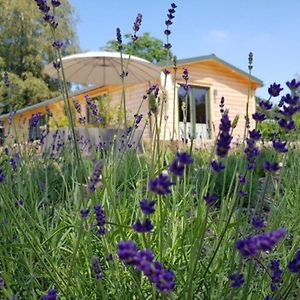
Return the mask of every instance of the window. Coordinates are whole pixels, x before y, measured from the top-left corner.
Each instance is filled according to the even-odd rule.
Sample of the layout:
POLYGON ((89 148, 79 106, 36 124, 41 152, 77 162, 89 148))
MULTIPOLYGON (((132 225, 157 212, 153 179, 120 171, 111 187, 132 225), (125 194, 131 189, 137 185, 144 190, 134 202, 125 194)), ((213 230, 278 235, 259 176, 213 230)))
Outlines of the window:
POLYGON ((195 123, 206 124, 207 116, 206 109, 206 105, 208 97, 208 93, 209 89, 202 87, 190 86, 187 93, 183 85, 181 85, 178 89, 179 116, 179 122, 184 122, 184 113, 182 109, 182 105, 186 102, 186 121, 190 123, 194 117, 195 123), (191 107, 195 108, 191 111, 191 107))

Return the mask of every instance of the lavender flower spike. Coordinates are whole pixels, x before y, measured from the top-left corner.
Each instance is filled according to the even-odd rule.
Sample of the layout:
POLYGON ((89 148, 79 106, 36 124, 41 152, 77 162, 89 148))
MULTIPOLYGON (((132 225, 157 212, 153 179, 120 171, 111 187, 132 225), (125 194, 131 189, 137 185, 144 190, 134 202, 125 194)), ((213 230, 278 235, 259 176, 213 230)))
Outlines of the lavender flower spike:
POLYGON ((287 230, 284 228, 280 228, 278 229, 270 232, 248 237, 242 240, 238 240, 236 244, 236 246, 240 253, 243 257, 249 257, 258 255, 261 251, 271 251, 281 238, 287 234, 287 230))
POLYGON ((300 248, 295 254, 293 259, 288 263, 288 268, 291 272, 295 273, 299 273, 300 271, 300 248))
POLYGON ((3 278, 1 276, 0 279, 0 289, 4 288, 5 284, 5 282, 3 278))
POLYGON ((136 265, 137 259, 136 261, 136 256, 138 253, 138 249, 137 245, 133 242, 129 240, 125 241, 120 241, 118 244, 118 252, 117 252, 120 259, 127 265, 136 265))
POLYGON ((295 90, 300 87, 300 81, 296 81, 296 79, 293 79, 289 82, 290 81, 286 82, 286 84, 291 90, 295 90))
POLYGON ((140 233, 144 233, 152 231, 153 227, 154 228, 153 224, 152 224, 150 219, 146 218, 142 223, 139 219, 132 225, 132 227, 136 232, 140 233))
POLYGON ((103 278, 103 274, 101 268, 100 262, 99 261, 99 257, 97 256, 93 256, 92 259, 92 269, 94 273, 96 280, 98 280, 98 281, 102 279, 103 278))
POLYGON ((276 84, 274 81, 273 85, 272 83, 268 89, 268 92, 270 96, 275 97, 277 97, 283 89, 284 88, 281 88, 280 84, 276 84))
POLYGON ((105 234, 106 231, 104 226, 105 226, 106 221, 106 217, 104 212, 104 208, 100 205, 95 205, 94 208, 95 215, 96 219, 97 225, 99 228, 97 232, 100 236, 101 235, 105 234))
POLYGON ((164 195, 170 193, 171 193, 170 186, 174 184, 174 183, 170 181, 170 179, 168 175, 164 173, 161 173, 158 177, 154 179, 149 182, 149 187, 150 191, 154 192, 160 195, 164 195))
POLYGON ((144 199, 140 201, 140 207, 143 213, 143 214, 147 215, 152 214, 155 212, 155 208, 154 207, 156 203, 156 202, 157 201, 153 200, 144 199))
POLYGON ((232 139, 232 135, 230 133, 231 126, 231 122, 228 115, 228 111, 225 111, 222 116, 220 126, 219 124, 220 133, 219 137, 217 141, 217 146, 216 153, 219 157, 224 158, 227 154, 230 148, 230 144, 232 139))
POLYGON ((141 25, 142 19, 142 14, 139 13, 137 16, 133 26, 133 30, 134 32, 132 36, 131 37, 133 41, 136 41, 138 38, 136 34, 139 30, 141 25))
POLYGON ((59 299, 57 297, 57 291, 54 289, 50 289, 52 290, 49 290, 47 294, 44 296, 43 295, 43 300, 55 300, 59 299))
POLYGON ((233 288, 237 288, 239 287, 245 282, 244 277, 242 273, 234 273, 228 276, 228 277, 231 281, 231 287, 233 288))

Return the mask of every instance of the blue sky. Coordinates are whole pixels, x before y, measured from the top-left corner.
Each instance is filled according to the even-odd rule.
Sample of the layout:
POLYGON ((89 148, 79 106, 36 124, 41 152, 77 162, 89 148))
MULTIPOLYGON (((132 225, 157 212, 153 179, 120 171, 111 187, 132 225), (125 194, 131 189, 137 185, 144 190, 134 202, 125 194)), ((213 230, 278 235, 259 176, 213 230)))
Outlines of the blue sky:
MULTIPOLYGON (((267 86, 275 81, 282 84, 293 78, 296 74, 300 74, 300 41, 299 37, 300 19, 300 0, 254 0, 250 1, 244 0, 213 0, 209 1, 193 0, 178 0, 174 21, 171 30, 170 42, 173 46, 172 51, 179 58, 185 58, 210 54, 214 54, 239 68, 247 71, 248 54, 251 50, 254 54, 254 62, 253 75, 263 80, 265 86, 257 91, 258 96, 267 97, 267 86)), ((149 32, 153 36, 165 40, 163 32, 165 28, 164 23, 167 11, 173 1, 157 0, 112 0, 108 1, 94 0, 70 0, 78 16, 77 31, 80 45, 83 50, 97 50, 105 45, 108 40, 115 39, 115 31, 118 26, 123 34, 130 32, 137 13, 141 13, 143 17, 141 32, 149 32)))

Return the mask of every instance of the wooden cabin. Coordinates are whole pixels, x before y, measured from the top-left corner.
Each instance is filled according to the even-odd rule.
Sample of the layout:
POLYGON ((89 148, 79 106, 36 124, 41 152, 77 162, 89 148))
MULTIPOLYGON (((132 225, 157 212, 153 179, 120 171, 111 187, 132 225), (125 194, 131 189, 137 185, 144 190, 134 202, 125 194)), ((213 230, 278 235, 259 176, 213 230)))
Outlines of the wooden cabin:
MULTIPOLYGON (((161 93, 160 98, 165 100, 161 126, 162 128, 160 138, 167 140, 174 139, 179 140, 192 137, 197 141, 205 141, 213 139, 217 134, 221 115, 219 105, 221 97, 225 97, 225 108, 229 110, 229 114, 232 121, 238 114, 239 121, 234 132, 234 139, 242 138, 245 121, 246 104, 249 96, 249 116, 255 111, 255 90, 263 85, 262 81, 237 68, 212 54, 188 59, 177 60, 176 73, 173 66, 161 66, 162 70, 166 68, 171 72, 166 78, 162 71, 161 78, 154 79, 154 83, 160 83, 160 88, 165 91, 165 99, 161 93), (188 82, 189 88, 186 94, 184 87, 185 81, 182 77, 184 68, 188 69, 189 77, 188 82), (187 110, 183 113, 182 106, 184 102, 187 110)), ((62 127, 61 120, 66 119, 65 112, 65 103, 61 96, 15 111, 11 122, 9 114, 0 115, 2 135, 13 140, 26 141, 39 137, 39 128, 33 135, 29 130, 29 123, 32 115, 39 112, 46 116, 48 108, 52 113, 54 121, 50 122, 53 129, 57 123, 62 127)), ((153 116, 146 122, 150 106, 148 100, 142 100, 151 83, 147 82, 140 84, 127 84, 125 89, 127 118, 132 121, 140 105, 139 113, 143 115, 143 120, 140 125, 143 130, 143 138, 148 139, 153 131, 153 116)), ((115 108, 121 104, 122 85, 108 85, 110 86, 95 87, 74 92, 70 96, 70 102, 72 106, 75 99, 80 105, 81 113, 76 113, 76 126, 80 127, 79 118, 85 117, 88 124, 91 120, 85 99, 85 96, 95 97, 109 95, 111 108, 115 108)), ((46 126, 48 118, 41 118, 40 127, 46 126)))

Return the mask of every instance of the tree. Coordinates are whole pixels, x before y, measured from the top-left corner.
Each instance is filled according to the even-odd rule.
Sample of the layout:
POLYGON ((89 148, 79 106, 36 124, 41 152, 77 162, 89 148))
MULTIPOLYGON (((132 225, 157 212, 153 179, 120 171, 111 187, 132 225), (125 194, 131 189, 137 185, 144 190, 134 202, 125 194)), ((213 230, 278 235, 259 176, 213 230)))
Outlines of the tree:
MULTIPOLYGON (((39 10, 35 1, 29 0, 0 0, 0 73, 9 72, 10 89, 6 88, 3 82, 0 83, 0 102, 5 104, 5 113, 11 109, 19 109, 23 107, 57 95, 58 83, 42 74, 43 65, 54 60, 54 53, 52 45, 54 37, 51 32, 50 27, 43 19, 43 15, 39 10)), ((56 30, 56 39, 61 39, 64 43, 62 50, 63 56, 78 51, 78 47, 74 25, 74 12, 68 0, 65 0, 63 4, 55 9, 55 17, 59 25, 56 30)))
MULTIPOLYGON (((157 38, 150 36, 150 33, 147 32, 140 36, 134 42, 131 38, 131 34, 125 34, 124 36, 127 41, 123 45, 124 53, 134 55, 152 62, 157 63, 163 61, 169 60, 170 57, 172 57, 172 53, 170 53, 168 49, 164 48, 164 44, 163 41, 157 38)), ((109 40, 104 48, 111 49, 118 52, 118 43, 114 40, 109 40)))

